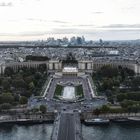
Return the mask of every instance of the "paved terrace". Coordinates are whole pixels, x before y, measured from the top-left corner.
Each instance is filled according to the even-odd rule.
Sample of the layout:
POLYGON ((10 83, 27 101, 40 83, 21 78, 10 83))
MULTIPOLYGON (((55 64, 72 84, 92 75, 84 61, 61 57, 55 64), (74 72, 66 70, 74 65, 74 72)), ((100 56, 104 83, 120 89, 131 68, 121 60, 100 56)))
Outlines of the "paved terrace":
POLYGON ((56 78, 52 79, 52 81, 49 88, 48 87, 48 92, 46 96, 47 96, 48 99, 52 99, 54 95, 55 90, 57 83, 61 82, 65 83, 69 82, 76 83, 80 83, 78 82, 82 83, 84 95, 85 100, 86 99, 91 99, 92 97, 90 88, 87 82, 87 78, 75 77, 65 77, 61 78, 56 78))

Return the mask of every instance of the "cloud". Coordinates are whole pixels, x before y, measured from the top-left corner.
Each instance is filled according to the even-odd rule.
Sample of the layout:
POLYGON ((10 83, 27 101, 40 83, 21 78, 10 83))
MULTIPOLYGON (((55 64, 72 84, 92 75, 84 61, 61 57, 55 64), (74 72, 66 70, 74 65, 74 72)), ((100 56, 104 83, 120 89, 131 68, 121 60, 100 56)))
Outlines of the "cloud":
POLYGON ((7 2, 9 3, 3 2, 1 4, 0 2, 0 6, 3 7, 9 7, 13 6, 12 2, 7 2))
POLYGON ((28 21, 33 21, 46 22, 56 23, 61 24, 67 24, 71 22, 69 22, 58 20, 49 20, 36 18, 27 18, 28 21))
POLYGON ((49 31, 29 31, 25 32, 13 33, 0 33, 0 36, 28 36, 26 37, 33 36, 41 36, 51 34, 55 34, 53 35, 58 34, 75 34, 88 33, 91 31, 87 30, 82 30, 84 29, 80 30, 82 29, 72 28, 65 28, 67 29, 59 28, 55 28, 49 31))
POLYGON ((48 21, 44 19, 32 18, 27 18, 28 21, 35 21, 44 22, 48 22, 48 21))
POLYGON ((119 30, 113 29, 108 30, 96 29, 85 29, 69 28, 53 28, 52 30, 48 31, 29 31, 25 32, 13 33, 0 33, 0 36, 37 36, 51 34, 78 34, 93 35, 100 34, 102 37, 102 34, 106 34, 104 33, 111 34, 122 34, 126 33, 129 34, 133 34, 133 33, 138 35, 140 33, 140 29, 117 29, 119 30))
POLYGON ((103 14, 105 12, 98 11, 94 11, 96 12, 92 12, 92 14, 103 14))
POLYGON ((0 33, 0 36, 27 36, 25 37, 32 36, 39 36, 43 35, 48 34, 48 33, 44 31, 45 32, 41 31, 40 32, 38 31, 39 32, 35 31, 30 31, 32 32, 27 32, 13 33, 0 33))
POLYGON ((89 29, 84 29, 78 28, 80 29, 76 28, 55 28, 49 33, 58 34, 85 34, 83 35, 88 34, 95 34, 99 32, 102 32, 103 30, 89 29))
POLYGON ((126 11, 135 9, 137 7, 131 6, 129 7, 125 7, 121 9, 124 11, 126 11))
POLYGON ((140 24, 111 24, 109 25, 100 27, 103 28, 140 28, 140 24))
POLYGON ((67 24, 71 22, 69 22, 58 20, 54 20, 51 22, 58 23, 67 24))
POLYGON ((96 26, 92 24, 81 24, 77 25, 73 25, 73 26, 80 27, 94 27, 95 29, 96 26))

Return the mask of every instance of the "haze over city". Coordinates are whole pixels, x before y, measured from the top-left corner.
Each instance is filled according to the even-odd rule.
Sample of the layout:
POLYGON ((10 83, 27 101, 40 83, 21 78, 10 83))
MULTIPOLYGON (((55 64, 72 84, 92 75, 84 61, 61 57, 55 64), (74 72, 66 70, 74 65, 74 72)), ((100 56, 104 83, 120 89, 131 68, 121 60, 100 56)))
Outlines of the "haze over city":
POLYGON ((140 20, 139 16, 140 10, 139 8, 140 2, 139 0, 95 0, 58 0, 25 0, 0 0, 0 41, 5 41, 32 40, 45 39, 48 37, 52 37, 61 38, 67 36, 67 37, 76 36, 80 36, 84 35, 88 39, 97 40, 101 38, 104 40, 131 40, 140 38, 140 20))

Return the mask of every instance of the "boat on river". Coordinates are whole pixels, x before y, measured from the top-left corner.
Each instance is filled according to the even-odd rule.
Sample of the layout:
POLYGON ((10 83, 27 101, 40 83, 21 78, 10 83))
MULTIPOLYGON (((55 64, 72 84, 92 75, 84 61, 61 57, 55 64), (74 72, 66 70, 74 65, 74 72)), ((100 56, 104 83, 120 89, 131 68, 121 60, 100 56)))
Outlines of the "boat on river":
POLYGON ((128 120, 132 122, 140 122, 140 117, 128 117, 128 120))
POLYGON ((86 125, 98 125, 105 124, 109 124, 110 120, 109 119, 95 118, 93 119, 86 119, 85 122, 86 125))
POLYGON ((117 123, 126 123, 130 121, 128 118, 115 118, 117 119, 113 119, 110 121, 117 123))

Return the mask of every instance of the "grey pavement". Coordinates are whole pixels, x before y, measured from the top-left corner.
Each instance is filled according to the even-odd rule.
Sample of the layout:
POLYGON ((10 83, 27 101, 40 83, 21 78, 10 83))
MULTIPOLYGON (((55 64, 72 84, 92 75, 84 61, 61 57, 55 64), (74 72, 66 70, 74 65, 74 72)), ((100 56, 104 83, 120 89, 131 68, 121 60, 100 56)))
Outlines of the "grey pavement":
POLYGON ((76 140, 75 137, 75 121, 74 123, 75 119, 74 121, 74 115, 73 114, 63 113, 61 116, 60 120, 60 124, 58 134, 58 139, 56 140, 76 140))
POLYGON ((73 113, 73 110, 69 110, 69 111, 64 112, 66 111, 61 112, 61 114, 58 114, 57 118, 55 122, 52 136, 52 140, 82 140, 82 130, 80 120, 79 114, 77 113, 73 113))

